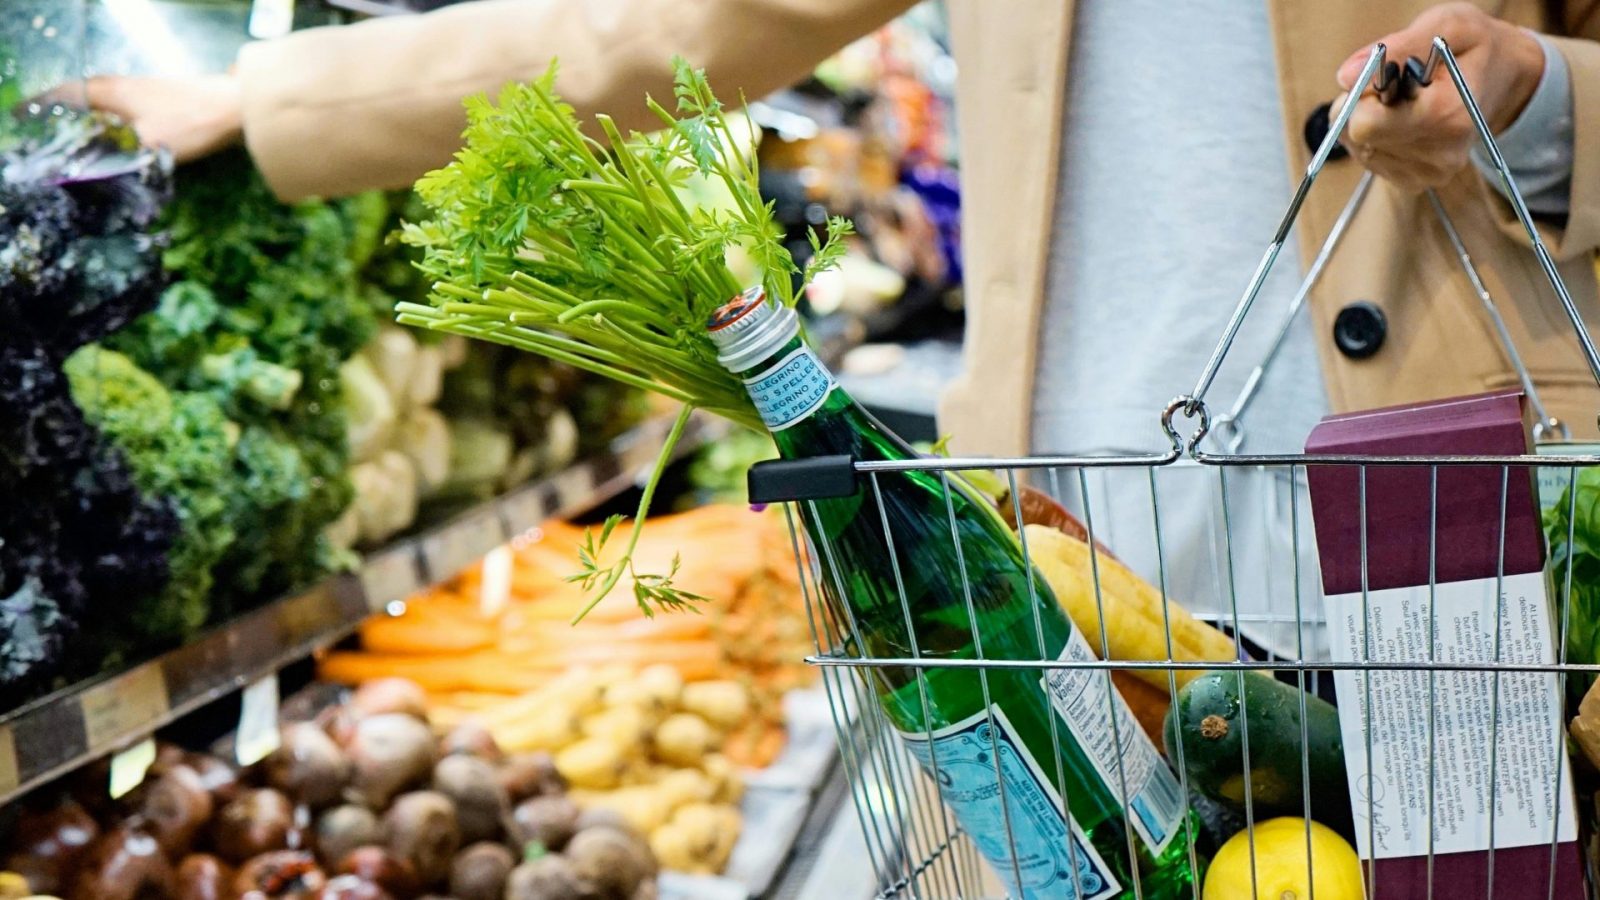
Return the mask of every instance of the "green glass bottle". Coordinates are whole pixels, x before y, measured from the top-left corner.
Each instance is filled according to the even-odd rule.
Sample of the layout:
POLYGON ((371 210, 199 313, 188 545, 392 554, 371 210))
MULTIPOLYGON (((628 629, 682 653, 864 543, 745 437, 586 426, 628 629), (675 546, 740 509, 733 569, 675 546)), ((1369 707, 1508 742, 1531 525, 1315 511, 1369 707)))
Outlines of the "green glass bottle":
MULTIPOLYGON (((1189 898, 1200 877, 1189 843, 1194 821, 1174 776, 1101 670, 1002 668, 866 668, 885 712, 923 768, 941 785, 940 795, 1014 898, 1189 898), (1124 816, 1124 793, 1133 815, 1124 816)), ((1095 655, 1038 576, 1032 582, 1017 539, 989 505, 953 476, 915 470, 882 474, 850 496, 797 503, 819 567, 823 599, 846 629, 850 652, 873 658, 1092 659, 1095 655)), ((752 288, 719 310, 708 326, 723 365, 743 379, 783 458, 846 454, 857 460, 909 460, 918 455, 851 400, 803 341, 794 312, 767 302, 761 288, 752 288)))

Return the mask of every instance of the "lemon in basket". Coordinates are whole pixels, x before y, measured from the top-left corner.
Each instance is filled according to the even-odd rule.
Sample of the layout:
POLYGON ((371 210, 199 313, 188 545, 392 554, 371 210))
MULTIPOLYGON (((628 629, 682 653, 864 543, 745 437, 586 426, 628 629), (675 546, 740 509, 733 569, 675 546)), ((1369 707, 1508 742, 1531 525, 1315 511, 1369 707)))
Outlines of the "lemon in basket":
POLYGON ((1215 855, 1204 881, 1203 900, 1309 900, 1314 882, 1316 900, 1363 900, 1361 869, 1356 852, 1340 835, 1325 826, 1296 817, 1280 817, 1256 824, 1253 837, 1243 830, 1228 840, 1215 855), (1252 891, 1251 842, 1254 847, 1254 891, 1252 891), (1307 857, 1307 825, 1310 829, 1310 866, 1307 857))

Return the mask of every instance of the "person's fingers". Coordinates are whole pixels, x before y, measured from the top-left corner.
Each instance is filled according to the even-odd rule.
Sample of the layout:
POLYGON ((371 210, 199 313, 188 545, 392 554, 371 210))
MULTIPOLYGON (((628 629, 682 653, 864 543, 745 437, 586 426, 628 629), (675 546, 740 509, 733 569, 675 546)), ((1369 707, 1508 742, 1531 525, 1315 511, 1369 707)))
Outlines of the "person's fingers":
POLYGON ((1456 176, 1461 167, 1439 159, 1397 155, 1368 147, 1355 154, 1365 168, 1407 193, 1416 193, 1429 188, 1440 188, 1456 176))
MULTIPOLYGON (((1431 51, 1434 36, 1443 36, 1458 56, 1480 44, 1486 37, 1485 13, 1468 3, 1456 2, 1432 7, 1417 16, 1406 28, 1385 35, 1373 43, 1383 43, 1386 48, 1386 60, 1401 63, 1411 56, 1426 59, 1431 51)), ((1336 69, 1336 81, 1343 90, 1351 90, 1374 45, 1368 44, 1354 52, 1336 69)))

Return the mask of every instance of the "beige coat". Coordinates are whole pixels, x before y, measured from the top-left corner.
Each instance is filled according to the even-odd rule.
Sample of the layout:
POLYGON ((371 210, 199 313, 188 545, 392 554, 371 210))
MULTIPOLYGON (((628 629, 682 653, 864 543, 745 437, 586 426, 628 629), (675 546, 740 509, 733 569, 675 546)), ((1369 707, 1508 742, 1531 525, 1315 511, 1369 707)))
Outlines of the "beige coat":
MULTIPOLYGON (((641 95, 670 96, 669 56, 676 52, 705 67, 721 90, 756 96, 794 80, 831 52, 900 12, 910 0, 484 0, 424 16, 377 20, 353 27, 314 30, 246 48, 240 58, 247 144, 272 186, 285 197, 400 186, 448 160, 462 126, 461 97, 541 73, 553 55, 562 61, 561 91, 581 113, 608 111, 624 125, 647 126, 641 95)), ((948 0, 958 72, 967 307, 966 372, 942 402, 942 423, 963 453, 1014 454, 1032 450, 1029 419, 1072 26, 1073 0, 948 0)), ((1489 324, 1425 202, 1378 182, 1309 303, 1332 406, 1344 410, 1466 393, 1516 384, 1489 324), (1359 298, 1382 306, 1390 326, 1383 349, 1365 361, 1348 360, 1332 345, 1332 322, 1341 307, 1359 298)), ((1595 435, 1600 398, 1566 320, 1504 202, 1470 170, 1441 192, 1550 409, 1583 436, 1595 435)), ((1307 115, 1336 92, 1333 73, 1348 53, 1412 20, 1427 0, 1255 0, 1269 3, 1292 178, 1298 183, 1308 156, 1300 131, 1307 115)), ((1570 67, 1576 116, 1575 161, 1569 221, 1545 234, 1571 290, 1594 329, 1600 318, 1592 256, 1600 240, 1600 42, 1573 39, 1556 42, 1570 67)), ((1298 230, 1303 264, 1309 261, 1354 185, 1360 168, 1348 159, 1330 164, 1305 205, 1298 230)), ((1480 2, 1507 20, 1559 35, 1566 27, 1545 21, 1541 0, 1480 2)), ((1265 246, 1276 222, 1224 223, 1217 227, 1257 229, 1265 246)), ((1589 15, 1584 28, 1600 35, 1600 15, 1589 15)), ((1210 398, 1223 409, 1231 398, 1210 398)))

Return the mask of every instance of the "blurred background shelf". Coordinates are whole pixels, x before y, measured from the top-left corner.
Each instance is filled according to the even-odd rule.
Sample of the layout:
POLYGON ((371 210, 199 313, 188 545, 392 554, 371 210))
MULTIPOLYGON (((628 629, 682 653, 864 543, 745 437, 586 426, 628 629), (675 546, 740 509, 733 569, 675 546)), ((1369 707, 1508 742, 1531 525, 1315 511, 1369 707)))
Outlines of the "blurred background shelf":
MULTIPOLYGON (((104 755, 125 748, 174 721, 349 635, 370 614, 401 611, 406 596, 449 578, 498 545, 552 517, 577 515, 631 489, 642 472, 654 463, 671 421, 653 418, 615 440, 607 452, 530 483, 366 556, 358 572, 335 576, 306 591, 281 598, 212 629, 186 645, 130 669, 67 687, 0 716, 0 805, 104 755)), ((707 415, 695 415, 677 449, 680 457, 726 433, 731 426, 707 415)))

